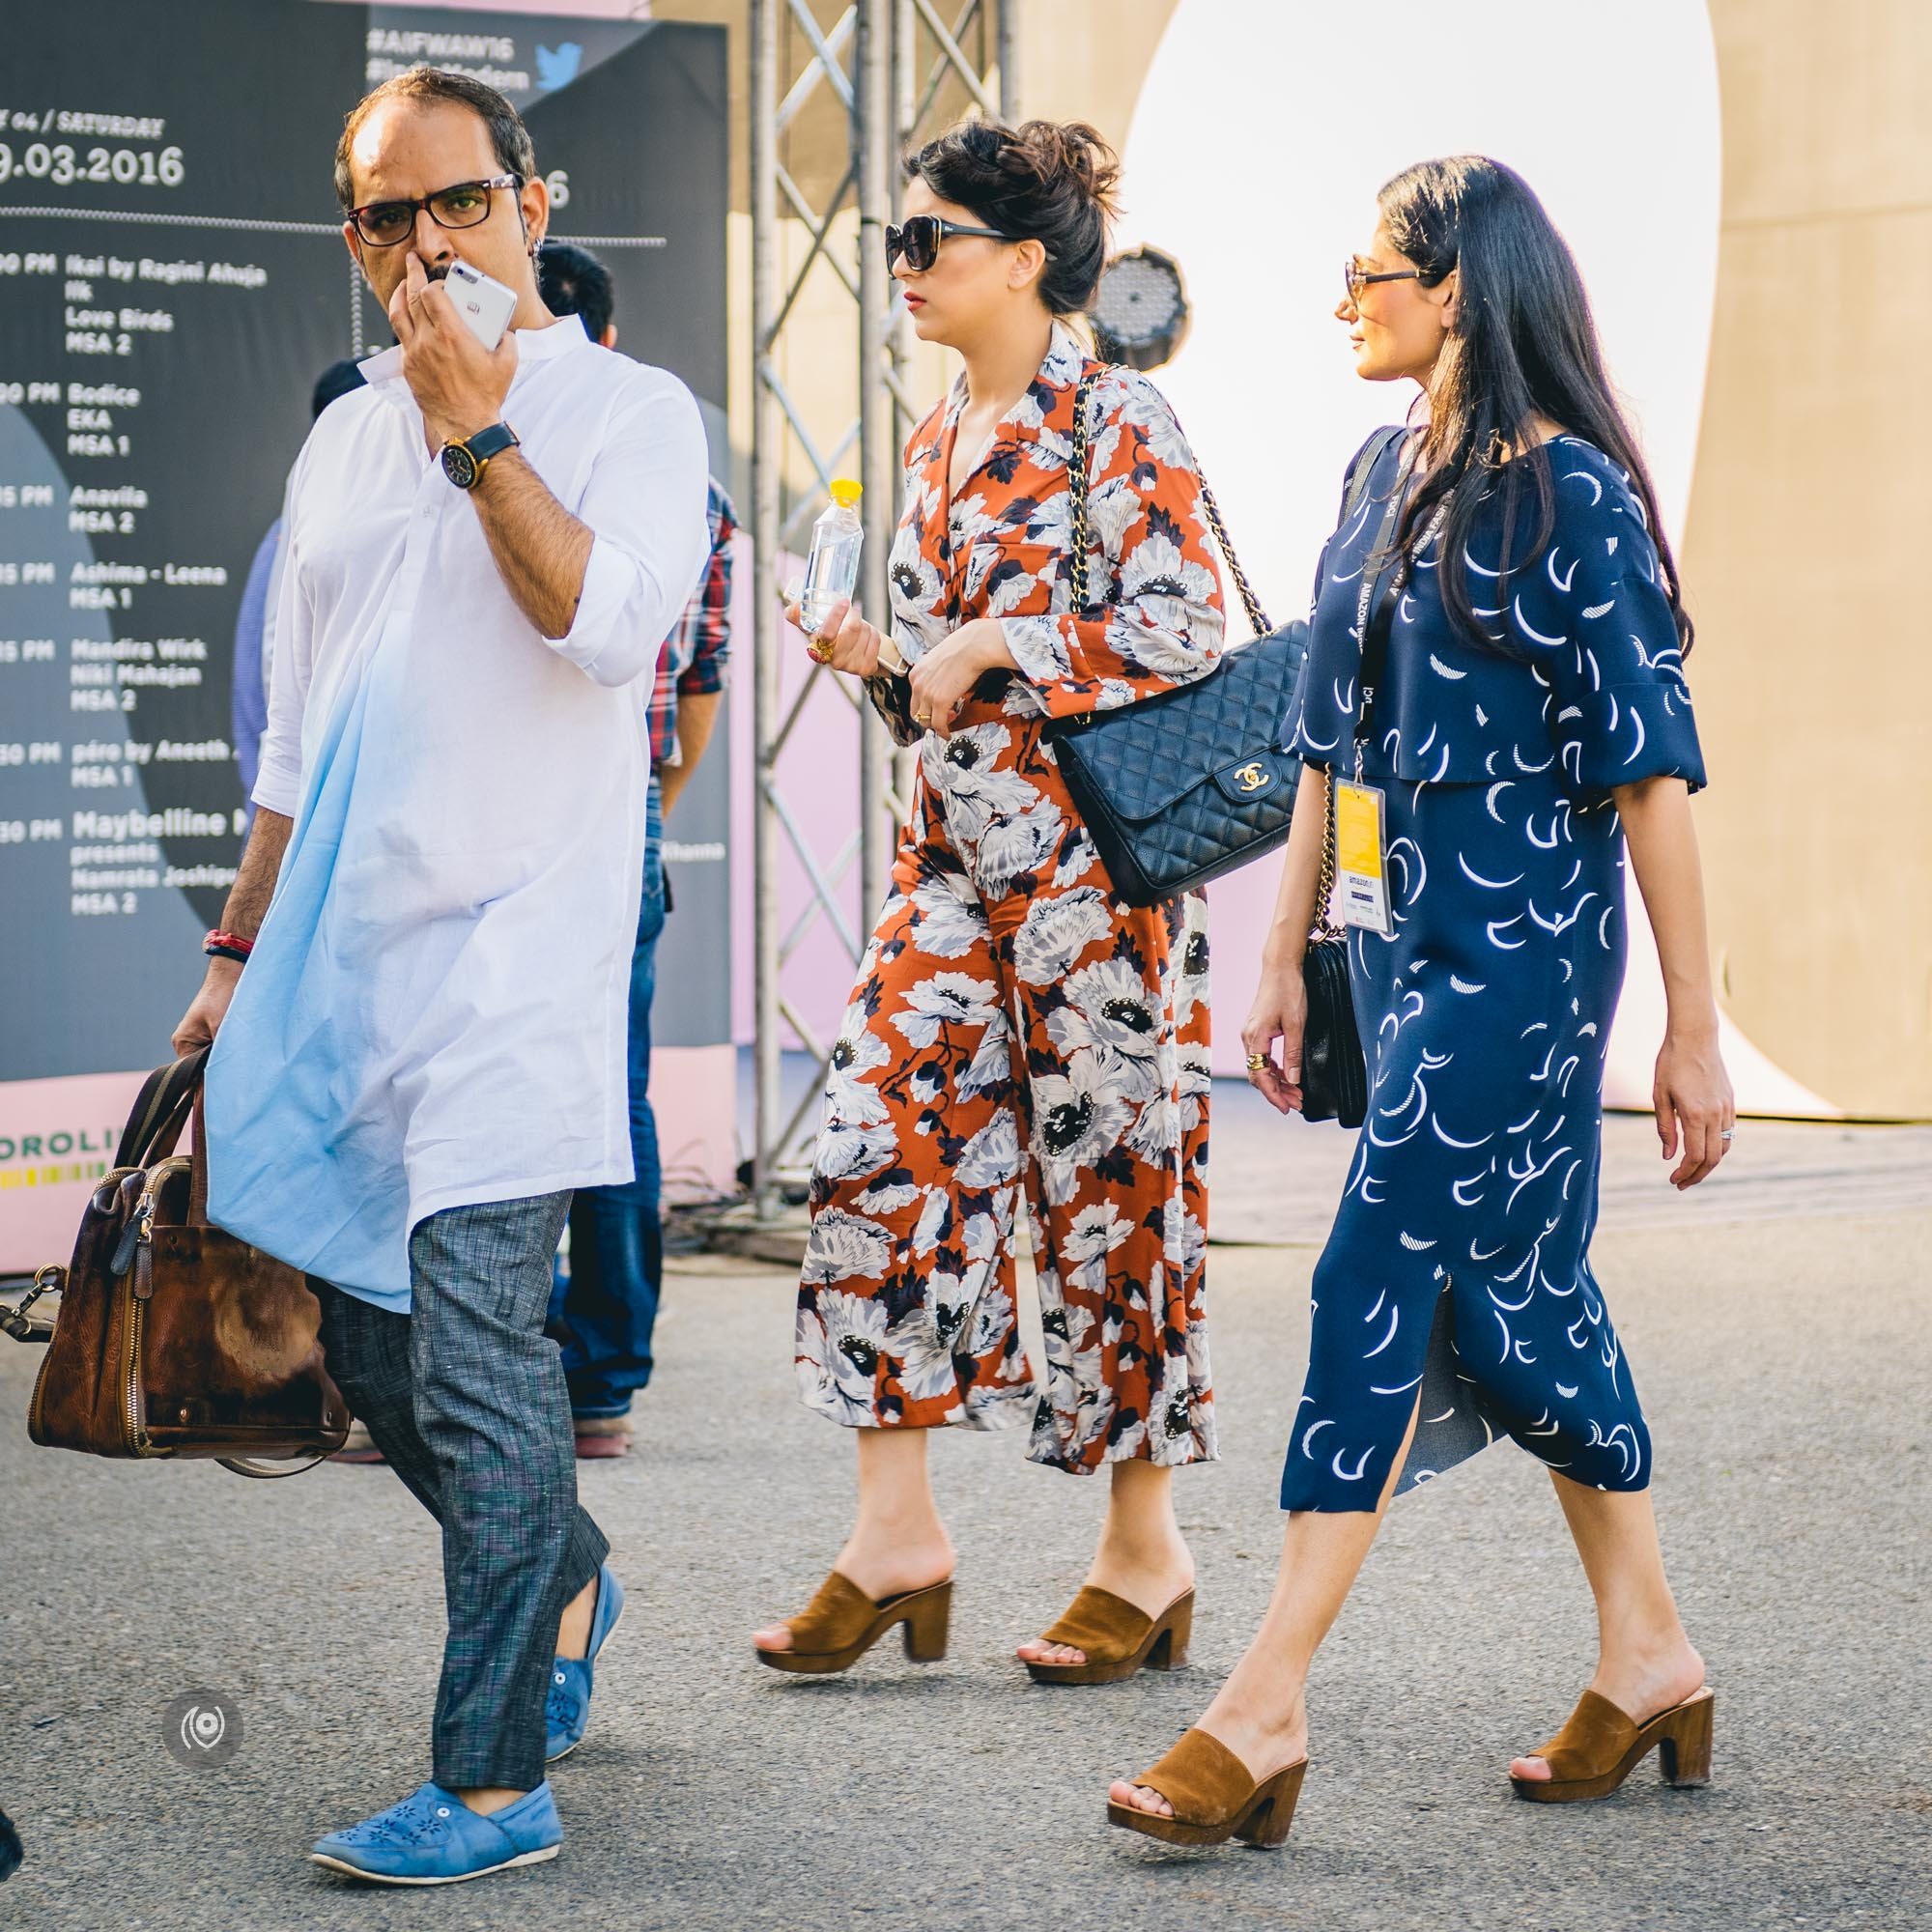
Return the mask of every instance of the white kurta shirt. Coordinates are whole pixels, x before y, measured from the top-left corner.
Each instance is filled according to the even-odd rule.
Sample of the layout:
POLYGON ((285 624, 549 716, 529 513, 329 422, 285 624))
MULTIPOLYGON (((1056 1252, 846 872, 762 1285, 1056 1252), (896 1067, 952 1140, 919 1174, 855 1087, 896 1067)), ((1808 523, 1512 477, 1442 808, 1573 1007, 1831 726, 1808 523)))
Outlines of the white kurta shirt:
POLYGON ((640 893, 649 774, 645 709, 662 642, 695 587, 708 549, 705 438, 694 398, 676 378, 593 345, 576 318, 515 335, 520 359, 501 413, 547 488, 595 535, 577 613, 567 636, 546 639, 513 603, 470 500, 442 475, 394 349, 363 363, 369 385, 335 401, 319 419, 289 479, 270 713, 254 802, 296 821, 273 900, 218 1037, 208 1078, 211 1218, 267 1251, 384 1307, 409 1308, 409 1232, 440 1209, 631 1179, 626 1066, 629 974, 640 893))

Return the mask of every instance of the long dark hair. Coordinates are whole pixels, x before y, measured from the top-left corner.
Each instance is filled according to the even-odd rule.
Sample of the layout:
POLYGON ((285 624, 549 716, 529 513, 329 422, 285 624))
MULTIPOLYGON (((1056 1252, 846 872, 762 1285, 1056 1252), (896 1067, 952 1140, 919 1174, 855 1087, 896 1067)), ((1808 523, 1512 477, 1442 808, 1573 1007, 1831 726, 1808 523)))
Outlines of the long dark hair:
MULTIPOLYGON (((1420 451, 1428 471, 1407 506, 1393 543, 1407 549, 1447 498, 1441 554, 1459 559, 1486 502, 1499 495, 1503 528, 1500 593, 1513 573, 1534 562, 1549 539, 1554 520, 1554 487, 1548 455, 1536 439, 1533 422, 1539 413, 1594 444, 1629 474, 1657 548, 1665 590, 1686 653, 1694 630, 1682 605, 1677 573, 1648 469, 1609 383, 1583 283, 1572 253, 1534 192, 1513 169, 1482 156, 1461 156, 1416 163, 1391 179, 1378 193, 1381 220, 1392 244, 1421 271, 1421 286, 1435 287, 1453 270, 1459 272, 1458 320, 1445 338, 1429 385, 1430 417, 1420 451), (1517 506, 1526 482, 1535 490, 1540 514, 1527 556, 1510 556, 1517 506)), ((1450 619, 1472 639, 1493 641, 1474 612, 1463 570, 1444 568, 1440 585, 1450 619)))

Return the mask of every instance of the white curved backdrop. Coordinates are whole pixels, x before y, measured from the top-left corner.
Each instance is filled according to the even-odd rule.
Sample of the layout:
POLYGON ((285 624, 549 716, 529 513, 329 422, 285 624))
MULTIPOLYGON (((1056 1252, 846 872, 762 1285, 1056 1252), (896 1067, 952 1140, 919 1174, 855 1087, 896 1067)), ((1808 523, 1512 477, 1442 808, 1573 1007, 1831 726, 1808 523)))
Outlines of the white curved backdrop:
MULTIPOLYGON (((1385 0, 1371 13, 1298 0, 1180 0, 1151 70, 1126 142, 1122 245, 1151 242, 1181 260, 1195 320, 1182 353, 1157 376, 1189 432, 1265 609, 1276 623, 1306 611, 1316 557, 1333 520, 1346 460, 1375 425, 1396 419, 1415 391, 1355 379, 1343 327, 1333 319, 1344 258, 1374 232, 1376 188, 1405 165, 1433 156, 1480 151, 1519 169, 1542 198, 1582 265, 1611 370, 1641 434, 1673 544, 1681 541, 1699 421, 1717 270, 1721 127, 1714 45, 1701 0, 1623 0, 1614 8, 1551 5, 1548 0, 1385 0)), ((1239 1037, 1278 868, 1268 861, 1213 888, 1218 1070, 1239 1070, 1239 1037)), ((1646 1106, 1662 1014, 1662 991, 1640 904, 1633 903, 1631 978, 1609 1057, 1610 1104, 1646 1106)), ((1742 1106, 1760 1112, 1831 1112, 1727 1028, 1726 1047, 1742 1106)))

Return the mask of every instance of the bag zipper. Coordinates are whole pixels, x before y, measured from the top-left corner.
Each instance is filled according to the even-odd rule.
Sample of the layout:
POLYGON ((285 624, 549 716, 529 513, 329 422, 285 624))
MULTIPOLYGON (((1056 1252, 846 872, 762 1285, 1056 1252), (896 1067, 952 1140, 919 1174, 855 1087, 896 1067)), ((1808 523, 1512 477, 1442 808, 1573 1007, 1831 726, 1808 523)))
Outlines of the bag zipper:
MULTIPOLYGON (((49 1374, 54 1358, 54 1337, 49 1337, 47 1352, 40 1367, 30 1400, 29 1420, 30 1435, 36 1435, 44 1429, 44 1407, 49 1374)), ((128 1174, 141 1171, 134 1168, 115 1168, 96 1183, 89 1200, 96 1201, 103 1190, 117 1190, 128 1174)), ((63 1269, 62 1299, 64 1313, 69 1271, 63 1269)), ((60 1321, 56 1316, 56 1330, 60 1321)))
POLYGON ((146 1212, 150 1203, 143 1199, 136 1259, 127 1290, 126 1320, 127 1352, 124 1394, 126 1439, 129 1453, 140 1457, 149 1451, 143 1421, 144 1403, 140 1376, 141 1347, 144 1330, 146 1302, 152 1293, 150 1215, 146 1212))
POLYGON ((153 1293, 152 1262, 152 1228, 158 1193, 171 1172, 190 1166, 186 1158, 176 1156, 159 1163, 150 1171, 147 1186, 136 1209, 136 1253, 127 1291, 127 1350, 124 1394, 124 1408, 127 1445, 131 1455, 146 1456, 154 1452, 145 1428, 145 1404, 141 1378, 141 1346, 144 1335, 146 1306, 153 1293))

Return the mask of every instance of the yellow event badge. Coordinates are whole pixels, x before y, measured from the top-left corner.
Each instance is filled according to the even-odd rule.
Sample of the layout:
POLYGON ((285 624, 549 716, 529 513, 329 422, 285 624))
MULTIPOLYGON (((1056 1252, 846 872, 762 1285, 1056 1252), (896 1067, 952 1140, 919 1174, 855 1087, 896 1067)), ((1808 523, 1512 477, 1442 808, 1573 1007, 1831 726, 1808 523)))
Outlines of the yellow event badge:
POLYGON ((1387 878, 1383 789, 1375 785, 1338 781, 1335 785, 1336 868, 1344 923, 1390 937, 1392 926, 1387 878))

